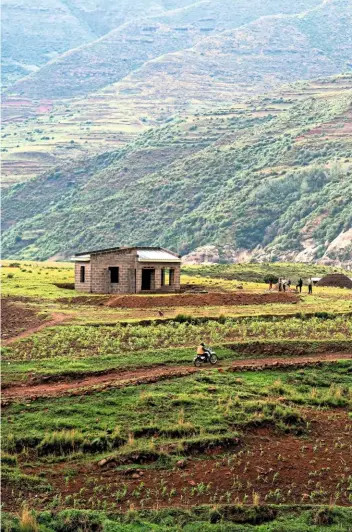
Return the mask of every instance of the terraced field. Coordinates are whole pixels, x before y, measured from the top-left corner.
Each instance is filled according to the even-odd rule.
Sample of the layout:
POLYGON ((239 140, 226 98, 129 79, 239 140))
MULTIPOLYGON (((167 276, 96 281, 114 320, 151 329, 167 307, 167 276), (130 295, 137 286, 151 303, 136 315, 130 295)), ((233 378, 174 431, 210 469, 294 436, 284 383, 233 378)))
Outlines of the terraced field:
MULTIPOLYGON (((148 129, 179 120, 185 121, 181 127, 186 133, 192 128, 182 143, 189 147, 200 141, 205 147, 225 133, 231 134, 231 125, 236 126, 236 119, 246 114, 249 118, 263 118, 269 115, 276 116, 301 100, 313 95, 330 94, 351 88, 350 76, 346 74, 340 78, 325 78, 333 72, 318 71, 310 77, 326 76, 320 81, 298 82, 286 87, 287 82, 295 82, 299 77, 286 76, 269 84, 255 82, 244 75, 244 80, 234 83, 232 78, 215 83, 214 78, 204 73, 187 82, 188 71, 184 75, 186 80, 176 81, 174 69, 178 70, 177 55, 164 63, 155 60, 130 75, 95 92, 90 92, 83 97, 78 96, 65 99, 55 97, 29 98, 13 93, 8 94, 4 100, 2 137, 3 141, 3 186, 29 179, 57 165, 79 160, 89 156, 119 149, 148 129), (209 118, 209 112, 214 113, 215 106, 217 116, 209 118), (265 93, 265 97, 258 97, 260 93, 265 93)), ((331 126, 326 132, 328 138, 336 136, 331 126)), ((339 129, 342 136, 348 134, 348 130, 339 129)))
MULTIPOLYGON (((16 328, 7 325, 3 359, 3 426, 2 463, 4 490, 3 524, 12 530, 69 530, 233 530, 298 531, 349 530, 351 519, 351 419, 350 415, 352 356, 352 295, 349 290, 315 287, 312 297, 304 289, 294 305, 285 301, 268 304, 181 307, 170 300, 170 307, 149 306, 136 308, 133 301, 125 308, 109 306, 109 296, 77 295, 71 288, 73 267, 64 263, 6 263, 2 265, 5 306, 16 328), (195 368, 192 363, 195 346, 203 339, 216 350, 220 361, 216 367, 195 368), (17 326, 23 316, 23 330, 17 326)), ((222 276, 184 275, 181 282, 190 295, 200 287, 210 295, 232 297, 245 293, 249 298, 267 294, 267 286, 260 280, 267 275, 266 267, 249 265, 238 272, 238 278, 226 279, 226 267, 221 267, 222 276)), ((288 265, 274 264, 277 271, 287 272, 288 265)), ((311 266, 301 265, 301 275, 307 275, 311 266)))

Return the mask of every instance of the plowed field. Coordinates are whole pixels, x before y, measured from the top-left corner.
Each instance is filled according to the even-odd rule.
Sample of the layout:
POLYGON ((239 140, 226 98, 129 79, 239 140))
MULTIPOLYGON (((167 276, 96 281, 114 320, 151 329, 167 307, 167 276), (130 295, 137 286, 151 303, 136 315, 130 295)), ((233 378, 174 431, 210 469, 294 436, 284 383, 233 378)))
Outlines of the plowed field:
POLYGON ((206 294, 187 294, 154 296, 119 296, 110 298, 106 303, 106 306, 117 308, 125 307, 126 308, 147 308, 170 307, 204 306, 249 305, 258 305, 280 303, 290 303, 294 304, 298 303, 299 299, 297 295, 289 293, 274 293, 252 294, 245 292, 227 293, 214 292, 206 294))

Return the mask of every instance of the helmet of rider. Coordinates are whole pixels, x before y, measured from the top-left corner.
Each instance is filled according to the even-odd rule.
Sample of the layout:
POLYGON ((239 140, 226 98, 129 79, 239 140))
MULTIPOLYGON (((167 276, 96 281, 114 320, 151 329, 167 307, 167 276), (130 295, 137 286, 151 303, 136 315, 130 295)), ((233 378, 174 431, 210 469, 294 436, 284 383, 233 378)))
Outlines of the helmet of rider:
POLYGON ((200 345, 203 347, 205 347, 205 343, 203 341, 200 345))

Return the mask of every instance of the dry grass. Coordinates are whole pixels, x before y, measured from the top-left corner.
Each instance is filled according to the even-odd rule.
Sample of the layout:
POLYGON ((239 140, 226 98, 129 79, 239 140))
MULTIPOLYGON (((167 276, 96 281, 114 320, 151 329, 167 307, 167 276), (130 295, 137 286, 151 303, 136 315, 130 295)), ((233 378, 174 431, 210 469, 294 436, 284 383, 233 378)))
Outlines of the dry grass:
POLYGON ((21 512, 19 526, 19 530, 22 532, 38 532, 39 530, 39 526, 35 517, 32 512, 28 509, 28 507, 24 505, 21 512))

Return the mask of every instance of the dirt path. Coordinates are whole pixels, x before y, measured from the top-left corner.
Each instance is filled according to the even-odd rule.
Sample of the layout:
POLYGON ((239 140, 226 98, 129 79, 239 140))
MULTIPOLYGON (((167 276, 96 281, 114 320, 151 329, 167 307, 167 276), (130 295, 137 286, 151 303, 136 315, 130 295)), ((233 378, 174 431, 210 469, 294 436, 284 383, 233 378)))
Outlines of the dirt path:
MULTIPOLYGON (((107 388, 119 388, 127 386, 151 383, 166 379, 182 377, 202 370, 189 366, 162 366, 148 368, 144 367, 129 371, 125 370, 114 370, 100 375, 80 376, 75 380, 56 382, 48 382, 36 384, 28 384, 9 386, 2 391, 2 399, 4 404, 13 400, 28 399, 33 400, 42 397, 46 397, 70 395, 83 395, 107 388)), ((314 355, 310 356, 279 358, 245 359, 233 361, 229 364, 216 366, 219 371, 230 370, 237 371, 254 370, 261 370, 269 368, 279 368, 302 367, 326 361, 335 361, 343 359, 352 359, 352 354, 340 353, 314 355)), ((203 370, 213 368, 215 366, 206 366, 203 370)))
POLYGON ((23 338, 27 337, 48 327, 55 326, 71 318, 72 317, 66 314, 56 313, 52 313, 51 316, 52 316, 50 320, 43 321, 38 325, 32 326, 13 337, 2 340, 2 345, 6 346, 11 344, 23 338))

